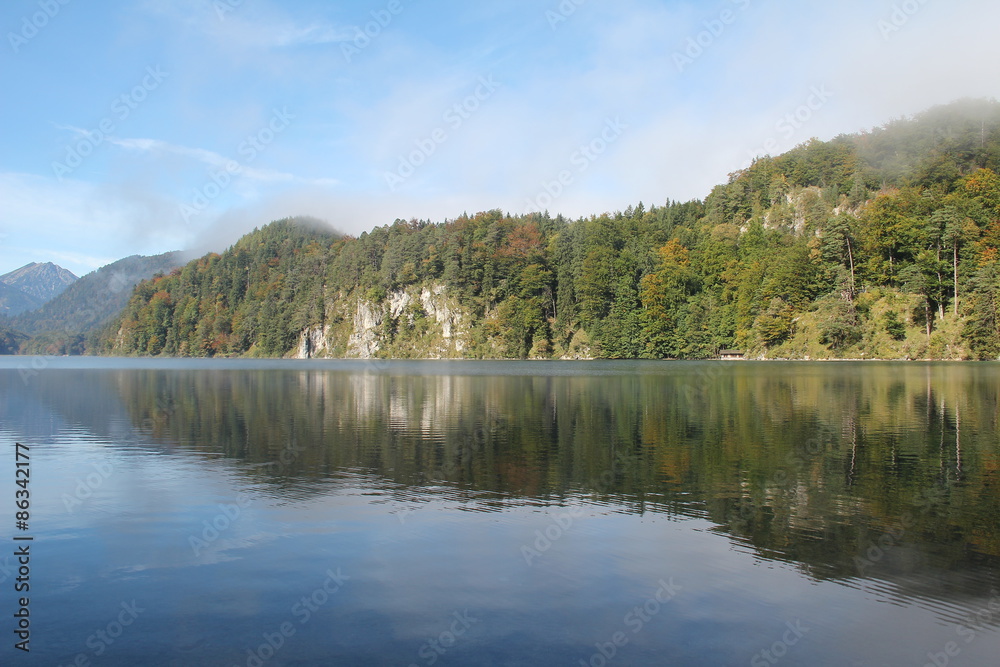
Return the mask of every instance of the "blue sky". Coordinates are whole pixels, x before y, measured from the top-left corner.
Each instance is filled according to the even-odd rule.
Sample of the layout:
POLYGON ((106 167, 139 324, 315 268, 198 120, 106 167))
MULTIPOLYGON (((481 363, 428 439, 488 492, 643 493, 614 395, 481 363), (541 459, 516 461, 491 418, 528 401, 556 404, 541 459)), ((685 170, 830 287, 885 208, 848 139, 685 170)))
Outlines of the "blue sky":
POLYGON ((5 92, 0 107, 0 274, 33 261, 53 261, 80 275, 124 256, 180 249, 221 251, 246 231, 280 217, 311 214, 352 235, 399 218, 444 219, 497 207, 518 214, 540 207, 573 217, 623 209, 641 200, 648 205, 702 197, 757 154, 782 152, 814 136, 825 140, 963 97, 999 97, 1000 42, 994 38, 1000 10, 994 1, 877 0, 810 3, 783 1, 525 0, 469 2, 408 0, 322 2, 318 0, 9 0, 0 6, 0 85, 5 92))

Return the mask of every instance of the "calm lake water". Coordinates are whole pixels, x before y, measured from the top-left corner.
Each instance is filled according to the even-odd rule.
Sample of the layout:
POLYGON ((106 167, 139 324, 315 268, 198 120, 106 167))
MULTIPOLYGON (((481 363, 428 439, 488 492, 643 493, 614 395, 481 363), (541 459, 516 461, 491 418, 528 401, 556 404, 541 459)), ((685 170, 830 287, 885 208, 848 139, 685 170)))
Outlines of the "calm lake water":
POLYGON ((302 362, 52 359, 5 358, 0 361, 0 489, 5 545, 0 553, 0 664, 65 665, 568 665, 997 665, 1000 643, 1000 364, 302 362), (30 655, 15 650, 14 534, 31 536, 30 655), (14 530, 15 441, 30 446, 30 529, 14 530))

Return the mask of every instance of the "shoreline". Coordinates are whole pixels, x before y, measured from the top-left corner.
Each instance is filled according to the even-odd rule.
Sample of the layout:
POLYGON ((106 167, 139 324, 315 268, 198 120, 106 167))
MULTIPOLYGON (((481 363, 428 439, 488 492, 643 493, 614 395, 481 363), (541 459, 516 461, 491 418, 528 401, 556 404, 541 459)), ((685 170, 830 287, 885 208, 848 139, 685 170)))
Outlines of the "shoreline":
POLYGON ((394 357, 390 358, 370 357, 313 357, 305 358, 293 356, 275 357, 232 356, 220 355, 202 357, 188 356, 132 356, 110 355, 16 355, 0 355, 0 361, 7 360, 27 359, 36 360, 63 359, 177 361, 196 361, 219 360, 273 362, 279 361, 292 362, 354 362, 374 364, 382 363, 415 362, 512 362, 552 363, 605 362, 631 363, 642 362, 662 363, 666 362, 689 363, 715 362, 722 363, 850 363, 866 362, 879 363, 983 363, 996 362, 1000 359, 985 360, 967 359, 909 358, 755 358, 733 359, 714 358, 706 359, 652 359, 630 358, 536 358, 520 359, 496 357, 481 358, 443 357, 394 357))

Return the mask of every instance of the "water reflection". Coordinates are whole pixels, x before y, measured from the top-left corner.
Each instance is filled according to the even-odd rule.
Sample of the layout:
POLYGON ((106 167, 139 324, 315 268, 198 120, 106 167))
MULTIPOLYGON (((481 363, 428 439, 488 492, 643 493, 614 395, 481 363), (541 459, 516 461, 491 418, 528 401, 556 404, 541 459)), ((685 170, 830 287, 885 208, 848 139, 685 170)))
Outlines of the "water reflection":
MULTIPOLYGON (((997 432, 1000 368, 978 364, 583 364, 570 367, 549 364, 441 365, 410 363, 377 367, 333 364, 231 369, 217 363, 200 369, 49 370, 25 383, 13 371, 0 372, 4 424, 18 437, 38 439, 59 432, 187 460, 223 461, 239 484, 295 506, 321 502, 332 495, 365 496, 373 508, 384 502, 404 527, 409 514, 443 506, 496 514, 512 508, 586 505, 612 514, 700 521, 708 531, 726 536, 735 551, 762 563, 787 563, 815 582, 829 581, 889 600, 926 606, 944 623, 957 624, 991 589, 1000 589, 1000 447, 997 432)), ((1000 613, 986 625, 997 628, 1000 613)))

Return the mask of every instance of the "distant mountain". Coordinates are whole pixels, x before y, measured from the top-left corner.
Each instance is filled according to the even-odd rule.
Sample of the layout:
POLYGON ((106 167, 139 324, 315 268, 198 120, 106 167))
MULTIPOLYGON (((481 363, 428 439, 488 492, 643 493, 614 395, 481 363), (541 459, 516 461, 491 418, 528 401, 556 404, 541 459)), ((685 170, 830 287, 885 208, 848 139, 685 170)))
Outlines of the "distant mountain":
POLYGON ((159 273, 167 273, 183 264, 181 253, 173 252, 154 256, 132 256, 115 262, 86 275, 67 287, 61 294, 38 309, 9 318, 5 324, 11 328, 32 336, 48 332, 83 334, 92 331, 121 311, 127 303, 134 287, 139 283, 159 273))
POLYGON ((38 308, 43 304, 40 301, 32 297, 16 287, 0 282, 0 314, 5 315, 13 315, 38 308))
POLYGON ((0 355, 6 355, 17 354, 21 345, 27 340, 27 336, 18 332, 6 328, 0 327, 0 355))
POLYGON ((0 282, 17 289, 36 300, 41 305, 53 299, 79 279, 71 272, 50 262, 47 263, 31 263, 13 271, 0 276, 0 282))

